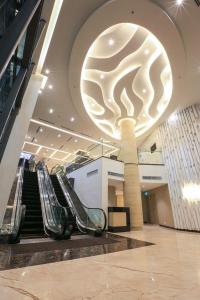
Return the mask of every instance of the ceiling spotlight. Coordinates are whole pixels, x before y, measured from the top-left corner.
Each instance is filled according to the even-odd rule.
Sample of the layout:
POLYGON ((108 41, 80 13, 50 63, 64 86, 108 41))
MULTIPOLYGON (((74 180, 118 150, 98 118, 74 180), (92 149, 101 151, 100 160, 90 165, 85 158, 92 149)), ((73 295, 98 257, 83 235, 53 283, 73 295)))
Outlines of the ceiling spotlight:
POLYGON ((43 128, 41 126, 39 130, 41 132, 43 132, 43 128))
POLYGON ((149 50, 147 49, 144 51, 145 55, 148 55, 149 54, 149 50))
POLYGON ((76 139, 73 141, 76 143, 79 141, 76 139))
POLYGON ((104 74, 101 74, 100 77, 102 79, 104 79, 104 74))
POLYGON ((49 112, 51 115, 54 111, 54 109, 50 108, 49 111, 49 112))
POLYGON ((146 89, 144 89, 141 91, 145 94, 146 93, 146 89))
POLYGON ((70 120, 72 122, 74 122, 75 118, 73 117, 71 117, 70 120))
POLYGON ((34 142, 36 142, 37 144, 38 141, 35 137, 34 142))
POLYGON ((53 85, 50 84, 48 87, 50 88, 48 89, 53 89, 53 85))
POLYGON ((40 90, 37 92, 40 94, 42 94, 42 91, 40 90))
POLYGON ((108 44, 109 42, 109 46, 115 45, 114 44, 114 40, 113 39, 109 39, 108 44))
POLYGON ((48 70, 47 68, 45 71, 46 74, 49 74, 50 72, 49 68, 48 70))
POLYGON ((60 138, 61 136, 61 134, 58 134, 57 137, 60 138))

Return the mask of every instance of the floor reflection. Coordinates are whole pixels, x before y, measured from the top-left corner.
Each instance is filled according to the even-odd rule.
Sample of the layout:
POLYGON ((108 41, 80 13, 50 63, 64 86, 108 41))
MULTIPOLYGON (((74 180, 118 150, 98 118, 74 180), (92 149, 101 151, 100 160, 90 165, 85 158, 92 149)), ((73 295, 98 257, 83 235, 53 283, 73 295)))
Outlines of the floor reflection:
MULTIPOLYGON (((74 240, 79 241, 81 240, 82 246, 78 248, 77 247, 69 249, 66 241, 66 248, 59 249, 59 242, 55 241, 47 241, 53 245, 52 243, 57 243, 55 245, 58 249, 46 251, 46 246, 43 250, 41 246, 41 251, 37 252, 34 252, 34 243, 32 242, 28 244, 27 248, 29 251, 23 253, 15 250, 20 248, 20 245, 6 245, 4 244, 0 245, 0 270, 3 270, 31 266, 56 262, 98 255, 116 252, 131 249, 153 245, 152 243, 120 236, 115 234, 107 233, 102 237, 102 244, 99 244, 101 238, 90 238, 90 246, 84 246, 83 237, 82 235, 79 239, 75 238, 74 240), (105 240, 108 239, 109 243, 107 245, 105 240), (98 245, 95 245, 95 242, 98 243, 98 245)), ((21 245, 25 245, 25 241, 23 241, 21 245)), ((86 235, 85 241, 89 239, 86 235)), ((44 243, 44 241, 41 241, 41 245, 44 243)))

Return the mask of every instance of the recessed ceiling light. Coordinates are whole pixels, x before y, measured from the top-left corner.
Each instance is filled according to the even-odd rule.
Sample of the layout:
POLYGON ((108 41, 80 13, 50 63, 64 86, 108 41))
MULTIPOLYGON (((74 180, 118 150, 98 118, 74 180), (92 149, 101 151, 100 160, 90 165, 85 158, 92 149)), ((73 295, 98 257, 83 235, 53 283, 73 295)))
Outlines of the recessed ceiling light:
POLYGON ((51 115, 54 111, 54 109, 50 108, 49 111, 49 112, 51 115))
POLYGON ((60 138, 61 136, 61 134, 58 134, 57 137, 60 138))
POLYGON ((42 127, 38 130, 41 132, 43 132, 43 128, 42 127))
POLYGON ((113 39, 109 39, 108 44, 109 42, 109 46, 115 45, 114 44, 114 40, 113 39))
POLYGON ((37 92, 40 94, 42 94, 42 91, 40 90, 37 92))
POLYGON ((102 79, 104 79, 104 74, 101 74, 100 77, 102 79))
POLYGON ((72 122, 74 122, 75 118, 73 117, 71 117, 70 120, 72 122))
POLYGON ((48 89, 53 89, 53 85, 50 84, 48 87, 50 88, 48 89))
POLYGON ((149 49, 147 49, 144 51, 145 55, 148 55, 149 53, 149 49))
POLYGON ((33 139, 35 140, 33 141, 37 143, 39 141, 37 139, 33 139))
POLYGON ((76 139, 73 141, 76 143, 79 141, 76 139))
POLYGON ((49 74, 50 72, 49 68, 48 70, 47 68, 45 71, 46 74, 49 74))
POLYGON ((146 89, 144 89, 141 91, 145 94, 146 93, 146 89))

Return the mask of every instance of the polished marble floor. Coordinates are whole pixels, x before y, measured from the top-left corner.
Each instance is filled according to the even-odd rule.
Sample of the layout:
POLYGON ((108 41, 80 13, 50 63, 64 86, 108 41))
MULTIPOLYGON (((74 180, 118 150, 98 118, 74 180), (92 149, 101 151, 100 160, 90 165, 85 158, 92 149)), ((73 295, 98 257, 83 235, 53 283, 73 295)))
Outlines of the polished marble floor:
POLYGON ((19 244, 0 244, 0 271, 8 269, 18 268, 37 265, 69 260, 105 254, 153 245, 154 244, 148 242, 109 233, 105 233, 100 237, 96 237, 85 235, 72 236, 70 240, 54 240, 46 238, 40 239, 29 239, 21 240, 19 244))
POLYGON ((145 226, 144 231, 135 231, 121 234, 124 236, 133 239, 146 241, 155 244, 148 247, 144 247, 84 258, 22 268, 3 271, 0 272, 0 299, 3 300, 55 300, 150 300, 148 299, 157 300, 169 299, 182 300, 200 300, 200 234, 183 232, 162 228, 155 226, 145 226))

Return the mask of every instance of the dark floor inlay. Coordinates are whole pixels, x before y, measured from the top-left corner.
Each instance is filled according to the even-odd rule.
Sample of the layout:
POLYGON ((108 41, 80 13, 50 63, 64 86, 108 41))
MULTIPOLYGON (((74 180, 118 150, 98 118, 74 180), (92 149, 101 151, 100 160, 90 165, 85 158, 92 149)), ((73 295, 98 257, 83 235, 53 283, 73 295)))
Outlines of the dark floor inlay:
POLYGON ((25 244, 7 245, 4 244, 0 245, 0 270, 4 270, 29 266, 37 265, 55 262, 69 260, 86 257, 110 253, 153 245, 152 243, 147 242, 129 238, 113 234, 107 233, 103 236, 98 238, 92 237, 87 237, 73 240, 41 242, 25 244))

